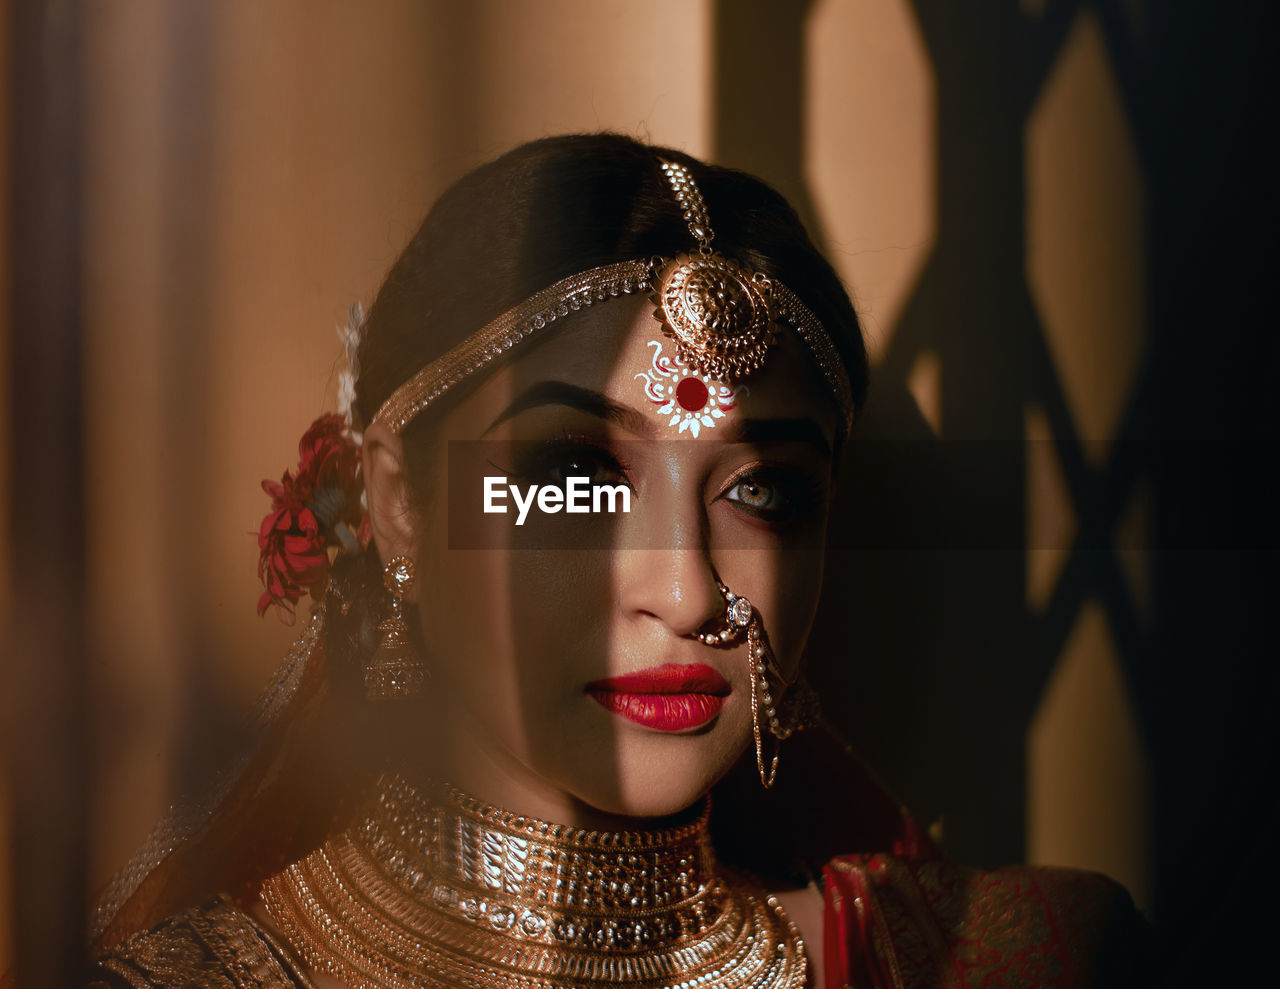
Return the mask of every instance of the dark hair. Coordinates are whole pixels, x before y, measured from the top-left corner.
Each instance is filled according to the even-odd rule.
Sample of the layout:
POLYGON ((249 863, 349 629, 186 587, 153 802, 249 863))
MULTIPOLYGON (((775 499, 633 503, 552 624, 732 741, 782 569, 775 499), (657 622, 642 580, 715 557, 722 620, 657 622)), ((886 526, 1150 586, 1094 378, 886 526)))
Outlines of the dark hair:
MULTIPOLYGON (((463 176, 440 197, 389 272, 368 313, 358 357, 357 412, 365 423, 401 383, 486 323, 559 279, 608 263, 681 253, 693 247, 690 232, 659 165, 660 158, 683 163, 691 172, 706 201, 715 234, 714 248, 752 269, 782 281, 801 298, 829 332, 849 375, 855 408, 861 409, 867 385, 867 357, 857 316, 838 276, 812 243, 795 211, 773 188, 743 172, 705 164, 677 150, 650 146, 620 134, 556 136, 524 144, 463 176)), ((416 491, 424 485, 425 448, 438 415, 435 409, 412 422, 404 432, 406 468, 416 491)), ((330 652, 365 653, 371 646, 368 624, 331 620, 354 650, 332 643, 330 652)), ((373 547, 347 583, 366 582, 381 588, 373 547)))

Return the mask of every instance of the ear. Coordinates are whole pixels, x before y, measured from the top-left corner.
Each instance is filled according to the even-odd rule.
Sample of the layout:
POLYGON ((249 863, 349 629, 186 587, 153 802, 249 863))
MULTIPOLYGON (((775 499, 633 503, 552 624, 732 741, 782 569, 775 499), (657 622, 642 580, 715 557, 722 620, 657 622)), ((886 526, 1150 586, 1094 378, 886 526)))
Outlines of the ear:
POLYGON ((363 433, 362 465, 371 530, 383 564, 399 554, 413 558, 417 543, 417 518, 413 510, 409 482, 404 466, 403 445, 400 437, 382 424, 373 424, 363 433))

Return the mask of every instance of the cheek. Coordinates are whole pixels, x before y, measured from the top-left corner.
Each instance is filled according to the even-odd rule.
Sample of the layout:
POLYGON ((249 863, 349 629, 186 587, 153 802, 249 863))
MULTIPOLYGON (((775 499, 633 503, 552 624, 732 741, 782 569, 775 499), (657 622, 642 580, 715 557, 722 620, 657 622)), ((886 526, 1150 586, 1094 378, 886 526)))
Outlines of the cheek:
POLYGON ((491 551, 450 551, 446 511, 434 502, 425 516, 423 536, 419 542, 421 580, 417 597, 423 639, 438 698, 445 704, 462 703, 468 711, 483 715, 488 722, 511 722, 520 713, 513 672, 517 633, 512 604, 513 575, 507 554, 491 551))
POLYGON ((519 713, 512 674, 516 637, 510 602, 510 572, 498 553, 486 552, 438 552, 424 560, 425 579, 421 586, 418 606, 428 663, 437 686, 451 695, 446 703, 462 700, 468 710, 487 715, 489 720, 510 722, 519 713))
POLYGON ((592 658, 600 614, 608 607, 609 588, 602 564, 593 563, 594 554, 520 551, 471 550, 438 552, 426 564, 419 605, 429 662, 450 695, 445 703, 462 703, 474 722, 513 751, 528 753, 542 749, 560 729, 566 710, 581 702, 583 684, 601 675, 592 658))
POLYGON ((725 555, 724 573, 738 575, 736 584, 726 576, 726 582, 732 591, 745 594, 757 608, 775 654, 783 669, 789 671, 797 667, 815 617, 821 590, 824 556, 822 550, 758 550, 725 555))
POLYGON ((445 552, 429 557, 423 568, 427 576, 422 585, 419 603, 425 642, 434 665, 457 666, 455 658, 461 653, 488 655, 497 660, 511 652, 510 645, 514 640, 514 624, 511 603, 512 574, 500 554, 486 551, 464 552, 445 552))

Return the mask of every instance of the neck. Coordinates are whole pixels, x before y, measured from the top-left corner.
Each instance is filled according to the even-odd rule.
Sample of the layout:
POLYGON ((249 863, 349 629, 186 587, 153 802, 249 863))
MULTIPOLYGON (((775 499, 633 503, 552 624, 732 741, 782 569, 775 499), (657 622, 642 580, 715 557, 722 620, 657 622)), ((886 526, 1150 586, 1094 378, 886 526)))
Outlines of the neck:
POLYGON ((641 817, 599 809, 540 777, 532 777, 523 766, 509 767, 505 762, 486 758, 480 753, 481 758, 461 762, 449 759, 431 770, 421 765, 401 765, 394 773, 425 792, 435 792, 438 780, 446 780, 479 802, 504 810, 514 816, 521 816, 588 831, 617 832, 658 831, 678 826, 695 817, 707 800, 705 796, 673 814, 657 817, 641 817))
POLYGON ((530 768, 533 763, 552 761, 548 755, 539 760, 531 753, 515 754, 471 715, 468 705, 443 683, 433 697, 422 705, 403 705, 401 710, 386 713, 397 721, 393 733, 382 723, 380 732, 393 740, 374 764, 388 767, 418 787, 429 788, 435 780, 446 780, 480 800, 516 814, 589 830, 614 831, 662 829, 687 818, 692 808, 699 806, 701 794, 694 792, 663 803, 657 814, 647 813, 648 808, 633 809, 609 760, 599 760, 607 778, 593 778, 591 771, 578 774, 590 797, 582 799, 564 785, 530 768))

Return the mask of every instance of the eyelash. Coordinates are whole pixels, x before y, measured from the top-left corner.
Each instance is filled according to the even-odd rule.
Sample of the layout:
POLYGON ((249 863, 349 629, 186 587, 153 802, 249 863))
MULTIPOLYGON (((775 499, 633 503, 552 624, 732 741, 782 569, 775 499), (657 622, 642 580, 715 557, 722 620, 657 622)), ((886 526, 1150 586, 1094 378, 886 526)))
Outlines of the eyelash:
MULTIPOLYGON (((815 513, 821 501, 822 487, 803 471, 780 464, 758 463, 743 467, 732 475, 712 501, 728 501, 739 511, 770 524, 782 525, 815 513), (748 484, 768 487, 779 494, 784 507, 776 508, 750 505, 741 498, 729 497, 736 489, 748 484)), ((567 476, 583 476, 566 470, 554 473, 576 458, 592 460, 607 473, 615 476, 605 478, 590 475, 594 483, 623 484, 636 490, 630 478, 631 467, 605 445, 593 438, 564 430, 557 436, 532 446, 520 455, 511 469, 497 468, 509 476, 532 483, 561 485, 567 476)))
POLYGON ((559 484, 568 476, 584 476, 571 472, 566 472, 559 478, 552 478, 552 471, 568 463, 575 457, 597 461, 605 470, 616 474, 617 478, 596 480, 595 483, 624 484, 634 489, 629 477, 630 467, 603 445, 589 437, 572 434, 566 430, 558 436, 535 445, 516 459, 515 465, 504 473, 530 482, 542 484, 549 482, 559 484))
POLYGON ((717 498, 734 503, 738 510, 758 519, 775 524, 785 524, 815 513, 820 503, 821 486, 803 472, 786 466, 775 464, 753 464, 739 470, 726 482, 717 498), (739 498, 730 498, 731 493, 748 484, 768 487, 781 496, 783 507, 773 508, 751 505, 739 498))

